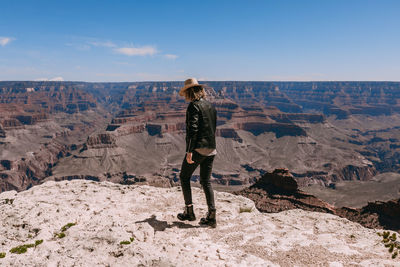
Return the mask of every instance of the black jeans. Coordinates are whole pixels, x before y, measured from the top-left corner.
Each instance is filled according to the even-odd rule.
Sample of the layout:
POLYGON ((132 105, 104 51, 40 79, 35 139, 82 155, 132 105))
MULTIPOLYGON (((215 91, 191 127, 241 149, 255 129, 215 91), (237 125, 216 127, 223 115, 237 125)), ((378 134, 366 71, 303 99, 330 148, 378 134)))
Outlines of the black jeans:
POLYGON ((209 210, 215 210, 214 192, 211 186, 210 179, 214 159, 215 155, 209 156, 204 156, 200 154, 196 151, 193 151, 192 159, 195 163, 189 164, 186 160, 186 154, 182 164, 180 175, 180 179, 183 193, 186 206, 192 204, 192 198, 190 180, 193 173, 199 164, 200 166, 200 182, 203 188, 205 194, 208 207, 209 210))

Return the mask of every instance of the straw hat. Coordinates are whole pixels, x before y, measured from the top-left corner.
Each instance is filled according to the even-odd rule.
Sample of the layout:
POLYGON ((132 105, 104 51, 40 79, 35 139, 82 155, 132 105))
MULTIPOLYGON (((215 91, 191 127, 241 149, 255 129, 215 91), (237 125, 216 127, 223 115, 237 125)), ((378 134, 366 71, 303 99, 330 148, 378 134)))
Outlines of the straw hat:
POLYGON ((199 84, 196 78, 190 78, 186 80, 185 79, 184 85, 179 92, 180 97, 181 96, 184 96, 184 92, 188 89, 192 87, 199 86, 203 88, 203 85, 199 84))

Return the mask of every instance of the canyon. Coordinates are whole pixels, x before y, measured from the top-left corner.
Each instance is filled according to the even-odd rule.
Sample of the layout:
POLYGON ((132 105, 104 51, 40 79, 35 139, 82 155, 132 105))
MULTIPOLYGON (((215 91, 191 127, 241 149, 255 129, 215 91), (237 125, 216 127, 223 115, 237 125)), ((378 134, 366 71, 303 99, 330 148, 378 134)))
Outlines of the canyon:
MULTIPOLYGON (((231 187, 250 186, 262 175, 277 168, 288 168, 301 189, 309 192, 334 205, 338 203, 340 185, 347 182, 362 183, 372 183, 376 176, 394 172, 394 181, 390 181, 390 188, 400 188, 400 146, 400 83, 392 82, 244 82, 232 81, 218 82, 210 81, 206 83, 207 98, 215 105, 218 114, 217 139, 217 156, 213 167, 212 182, 222 186, 231 187)), ((62 180, 83 179, 130 184, 146 184, 167 187, 179 185, 179 171, 184 155, 185 126, 184 121, 187 104, 177 94, 183 82, 140 82, 118 83, 54 82, 27 82, 0 82, 0 192, 11 190, 21 191, 50 180, 62 180)), ((387 201, 391 199, 380 194, 370 194, 358 207, 375 200, 387 201)), ((389 189, 389 184, 381 182, 382 192, 389 189)), ((196 171, 192 182, 198 183, 199 175, 196 171)), ((395 198, 398 190, 390 195, 395 198)))

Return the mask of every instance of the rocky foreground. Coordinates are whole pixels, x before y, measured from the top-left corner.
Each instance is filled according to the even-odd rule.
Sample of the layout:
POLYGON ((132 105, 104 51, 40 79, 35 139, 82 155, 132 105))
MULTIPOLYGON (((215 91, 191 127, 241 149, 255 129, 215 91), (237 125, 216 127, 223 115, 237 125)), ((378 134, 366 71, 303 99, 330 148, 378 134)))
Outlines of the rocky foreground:
MULTIPOLYGON (((127 186, 106 182, 98 182, 82 180, 56 182, 50 181, 22 192, 9 191, 0 194, 0 253, 7 253, 0 261, 0 266, 295 266, 348 266, 352 265, 371 266, 400 266, 400 261, 390 259, 390 255, 382 244, 376 230, 365 228, 358 224, 331 214, 307 211, 297 209, 276 213, 260 213, 255 207, 254 202, 244 197, 222 192, 216 192, 217 212, 218 225, 216 229, 198 227, 197 222, 181 222, 176 219, 176 213, 182 210, 183 197, 179 187, 165 188, 131 185, 127 186), (9 251, 23 244, 36 244, 36 246, 27 246, 25 253, 17 254, 9 251)), ((205 197, 200 189, 193 188, 195 211, 198 219, 206 213, 205 197)))

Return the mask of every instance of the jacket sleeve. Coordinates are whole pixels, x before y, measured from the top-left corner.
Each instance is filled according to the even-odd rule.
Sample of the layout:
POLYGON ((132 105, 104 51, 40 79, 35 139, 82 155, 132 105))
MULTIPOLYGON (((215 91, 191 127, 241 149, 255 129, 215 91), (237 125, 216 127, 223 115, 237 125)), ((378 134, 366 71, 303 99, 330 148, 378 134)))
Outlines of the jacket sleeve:
POLYGON ((187 117, 186 142, 186 151, 187 153, 191 153, 195 149, 199 127, 199 113, 200 111, 198 107, 191 102, 188 107, 187 113, 187 117))

